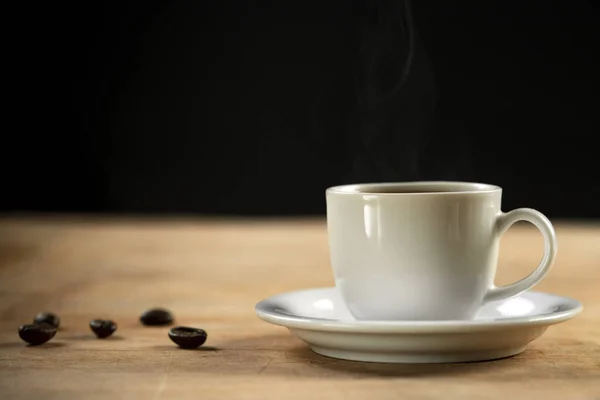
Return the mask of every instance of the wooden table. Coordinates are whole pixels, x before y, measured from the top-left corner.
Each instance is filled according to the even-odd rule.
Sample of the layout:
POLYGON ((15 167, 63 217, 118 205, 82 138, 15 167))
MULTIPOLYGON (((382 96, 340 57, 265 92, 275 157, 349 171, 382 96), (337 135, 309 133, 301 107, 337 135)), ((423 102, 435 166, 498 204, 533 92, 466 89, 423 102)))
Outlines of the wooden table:
MULTIPOLYGON (((559 240, 559 257, 548 278, 536 288, 579 299, 584 305, 584 312, 573 320, 552 327, 520 355, 499 361, 448 365, 398 365, 359 363, 329 359, 315 354, 283 328, 264 323, 255 316, 253 308, 257 301, 274 294, 295 289, 332 285, 324 220, 269 221, 181 219, 177 220, 76 218, 4 217, 0 221, 0 398, 7 399, 269 399, 398 399, 499 398, 524 399, 600 399, 600 224, 574 225, 556 223, 559 240), (204 350, 188 351, 176 348, 167 338, 167 328, 143 328, 138 321, 140 313, 154 305, 172 309, 179 324, 202 327, 210 334, 204 350), (17 336, 17 326, 28 322, 42 309, 59 313, 63 327, 52 341, 40 347, 27 347, 17 336), (88 320, 101 317, 114 319, 120 324, 115 338, 95 340, 88 328, 88 320)), ((542 253, 542 238, 534 229, 521 225, 512 228, 502 240, 498 283, 507 283, 532 271, 542 253)))

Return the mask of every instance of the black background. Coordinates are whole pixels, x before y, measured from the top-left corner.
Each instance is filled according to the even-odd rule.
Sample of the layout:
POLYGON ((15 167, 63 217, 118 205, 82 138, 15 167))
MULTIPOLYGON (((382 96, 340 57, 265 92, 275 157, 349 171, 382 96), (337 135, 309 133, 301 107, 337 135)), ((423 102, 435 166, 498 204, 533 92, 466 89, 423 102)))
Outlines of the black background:
POLYGON ((3 62, 11 68, 5 79, 12 90, 2 145, 4 177, 0 205, 4 211, 22 210, 127 213, 182 213, 262 215, 323 214, 325 187, 349 182, 425 180, 466 180, 500 184, 504 189, 504 209, 533 206, 551 217, 600 218, 600 173, 597 138, 599 132, 598 59, 598 10, 585 1, 523 2, 489 1, 468 3, 426 0, 414 1, 409 10, 403 1, 301 1, 257 2, 223 0, 216 2, 82 2, 23 6, 4 16, 13 23, 3 62))

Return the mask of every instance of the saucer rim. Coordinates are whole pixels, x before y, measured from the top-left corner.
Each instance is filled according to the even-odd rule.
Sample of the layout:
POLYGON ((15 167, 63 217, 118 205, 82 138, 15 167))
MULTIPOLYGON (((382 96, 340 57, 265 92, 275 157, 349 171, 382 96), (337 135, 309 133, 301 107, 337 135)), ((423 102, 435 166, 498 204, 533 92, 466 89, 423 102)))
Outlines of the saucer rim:
POLYGON ((319 290, 326 292, 336 290, 335 286, 327 286, 295 290, 271 296, 262 300, 255 305, 255 312, 259 318, 269 323, 291 329, 336 332, 373 333, 416 333, 467 332, 504 329, 526 326, 549 326, 569 320, 581 313, 584 306, 576 299, 542 291, 528 291, 524 293, 538 294, 557 298, 568 304, 569 308, 564 310, 543 314, 514 317, 507 317, 500 320, 450 320, 428 321, 393 321, 371 320, 344 321, 321 319, 285 314, 273 310, 271 304, 279 297, 319 290))

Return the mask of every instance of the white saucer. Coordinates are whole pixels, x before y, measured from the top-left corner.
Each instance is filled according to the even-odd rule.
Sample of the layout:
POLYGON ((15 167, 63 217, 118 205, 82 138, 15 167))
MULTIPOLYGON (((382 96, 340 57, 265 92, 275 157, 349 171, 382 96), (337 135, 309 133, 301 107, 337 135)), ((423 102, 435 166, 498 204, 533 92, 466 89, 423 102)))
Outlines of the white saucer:
POLYGON ((539 292, 528 292, 511 299, 485 304, 474 320, 462 321, 367 321, 355 320, 348 311, 336 288, 318 288, 287 293, 271 297, 258 303, 255 308, 257 315, 267 322, 288 328, 290 332, 308 344, 315 353, 330 357, 358 361, 398 363, 443 363, 480 361, 508 357, 522 352, 530 342, 542 335, 549 326, 569 320, 581 312, 583 306, 576 300, 539 292))

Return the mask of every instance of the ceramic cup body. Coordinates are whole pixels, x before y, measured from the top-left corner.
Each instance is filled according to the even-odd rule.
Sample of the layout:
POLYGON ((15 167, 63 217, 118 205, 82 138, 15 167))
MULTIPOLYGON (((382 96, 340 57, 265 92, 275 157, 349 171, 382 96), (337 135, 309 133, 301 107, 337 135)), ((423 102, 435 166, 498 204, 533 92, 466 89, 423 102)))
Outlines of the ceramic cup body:
POLYGON ((536 284, 547 272, 554 259, 556 248, 554 232, 548 220, 535 210, 519 209, 520 213, 510 215, 500 212, 502 189, 492 185, 457 182, 416 182, 412 183, 366 184, 333 187, 326 191, 328 231, 331 263, 336 283, 348 308, 355 318, 365 320, 443 320, 472 319, 484 302, 518 295, 536 284), (517 220, 528 220, 540 228, 546 239, 545 258, 533 274, 515 284, 496 289, 493 284, 496 271, 500 235, 517 220))

